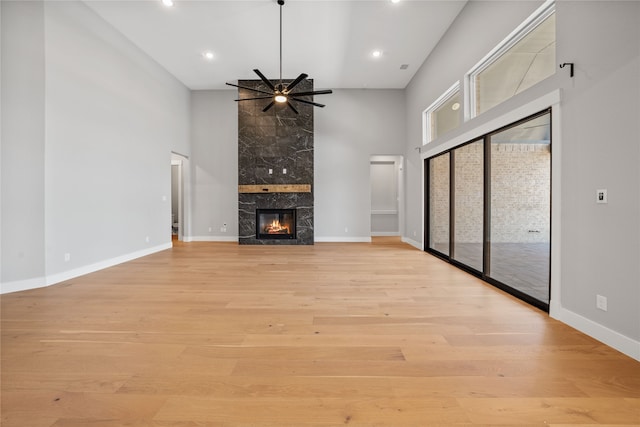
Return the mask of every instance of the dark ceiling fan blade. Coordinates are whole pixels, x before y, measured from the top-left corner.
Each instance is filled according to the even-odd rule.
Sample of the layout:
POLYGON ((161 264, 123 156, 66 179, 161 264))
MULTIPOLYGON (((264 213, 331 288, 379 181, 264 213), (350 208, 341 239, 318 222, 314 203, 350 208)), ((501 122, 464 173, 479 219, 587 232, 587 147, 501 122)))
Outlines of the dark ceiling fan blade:
POLYGON ((290 91, 297 85, 302 81, 308 77, 308 75, 304 73, 301 73, 295 80, 288 84, 288 85, 285 90, 288 93, 290 91))
POLYGON ((287 104, 292 111, 296 114, 300 114, 299 113, 295 107, 293 106, 291 102, 287 102, 287 104))
POLYGON ((253 88, 242 86, 230 83, 227 82, 226 85, 248 90, 272 96, 273 94, 269 92, 268 92, 253 88))
POLYGON ((290 93, 287 95, 292 97, 301 96, 322 95, 325 94, 330 94, 334 93, 330 89, 328 90, 321 90, 308 92, 290 93))
POLYGON ((273 101, 267 105, 262 111, 265 112, 269 110, 275 103, 275 101, 273 101))
POLYGON ((240 101, 255 100, 266 99, 270 99, 274 97, 272 95, 270 96, 255 97, 249 98, 243 98, 237 99, 234 101, 240 101))
POLYGON ((274 91, 276 90, 274 86, 258 69, 255 69, 253 70, 261 79, 270 89, 274 91))
POLYGON ((300 99, 289 99, 289 102, 294 101, 312 105, 319 107, 326 107, 324 106, 326 105, 313 102, 300 99))

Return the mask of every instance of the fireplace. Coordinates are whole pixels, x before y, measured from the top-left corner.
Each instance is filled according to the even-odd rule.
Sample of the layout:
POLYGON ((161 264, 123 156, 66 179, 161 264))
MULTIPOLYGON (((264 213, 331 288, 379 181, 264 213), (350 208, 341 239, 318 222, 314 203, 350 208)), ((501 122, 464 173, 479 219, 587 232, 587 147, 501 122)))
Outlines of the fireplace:
POLYGON ((256 209, 256 239, 296 239, 296 209, 256 209))

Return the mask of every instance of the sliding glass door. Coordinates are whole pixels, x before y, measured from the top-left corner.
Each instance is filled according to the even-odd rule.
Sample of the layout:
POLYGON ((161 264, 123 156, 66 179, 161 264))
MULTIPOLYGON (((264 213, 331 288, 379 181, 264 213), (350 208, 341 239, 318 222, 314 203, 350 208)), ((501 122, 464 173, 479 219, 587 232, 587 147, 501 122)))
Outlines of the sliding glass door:
POLYGON ((550 278, 551 146, 551 112, 547 110, 428 159, 424 164, 428 169, 427 250, 444 258, 491 283, 541 308, 548 310, 550 278))
POLYGON ((549 303, 550 241, 550 199, 551 177, 550 115, 548 113, 490 135, 490 185, 491 191, 490 206, 490 265, 486 274, 493 279, 510 286, 545 303, 549 303))
POLYGON ((450 203, 450 157, 449 153, 445 153, 429 160, 429 218, 429 248, 444 255, 449 255, 449 249, 450 203))
POLYGON ((454 191, 453 202, 453 249, 451 258, 478 271, 483 271, 483 204, 484 191, 483 187, 484 161, 484 145, 483 140, 479 140, 452 150, 454 191))

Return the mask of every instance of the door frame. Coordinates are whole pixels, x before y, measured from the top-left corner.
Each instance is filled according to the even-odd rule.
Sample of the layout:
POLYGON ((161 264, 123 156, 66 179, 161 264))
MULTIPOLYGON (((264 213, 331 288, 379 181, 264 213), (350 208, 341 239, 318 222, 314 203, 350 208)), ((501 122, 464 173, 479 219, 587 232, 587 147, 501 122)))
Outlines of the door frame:
MULTIPOLYGON (((402 236, 403 234, 405 220, 404 215, 404 156, 400 155, 371 155, 369 161, 370 169, 373 162, 393 162, 396 173, 396 180, 398 227, 398 231, 388 232, 372 232, 370 223, 370 232, 372 237, 377 236, 402 236)), ((373 214, 370 202, 370 219, 373 214)), ((372 185, 371 176, 370 177, 370 190, 372 185)))

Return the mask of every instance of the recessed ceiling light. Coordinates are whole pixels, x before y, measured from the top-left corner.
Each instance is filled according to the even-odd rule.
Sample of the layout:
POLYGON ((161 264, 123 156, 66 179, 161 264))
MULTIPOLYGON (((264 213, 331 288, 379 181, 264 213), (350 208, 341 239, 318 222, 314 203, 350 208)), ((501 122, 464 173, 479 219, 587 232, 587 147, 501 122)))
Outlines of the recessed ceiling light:
POLYGON ((202 57, 207 60, 210 61, 214 59, 214 55, 213 52, 209 51, 206 51, 202 53, 202 57))
POLYGON ((162 0, 162 2, 166 7, 170 7, 174 6, 174 4, 173 0, 162 0))
POLYGON ((460 104, 457 102, 455 102, 451 107, 453 111, 457 111, 460 107, 460 104))
POLYGON ((401 1, 399 0, 391 0, 392 3, 398 3, 401 1))
POLYGON ((372 53, 372 55, 374 58, 378 58, 382 56, 382 51, 378 50, 374 50, 372 53))

